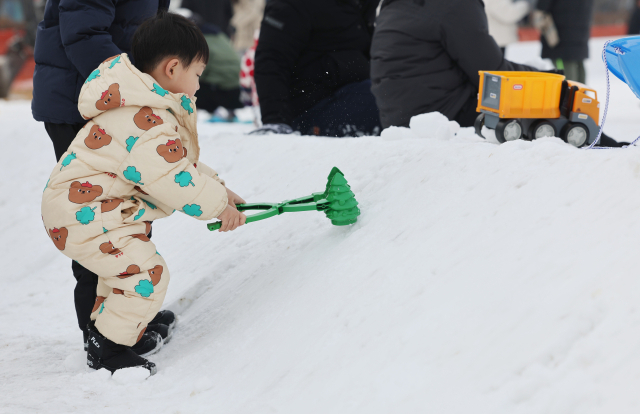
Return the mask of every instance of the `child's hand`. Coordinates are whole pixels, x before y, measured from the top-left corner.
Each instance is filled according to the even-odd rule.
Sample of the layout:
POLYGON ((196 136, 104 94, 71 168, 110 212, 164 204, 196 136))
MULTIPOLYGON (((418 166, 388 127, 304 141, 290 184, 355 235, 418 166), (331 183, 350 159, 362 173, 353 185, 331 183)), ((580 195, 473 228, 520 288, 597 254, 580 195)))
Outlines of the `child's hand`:
POLYGON ((222 221, 219 232, 223 232, 232 231, 241 226, 245 224, 246 220, 246 215, 240 212, 234 207, 228 204, 225 209, 217 218, 222 221))
POLYGON ((238 204, 244 204, 247 202, 246 201, 229 189, 225 187, 228 197, 228 204, 234 207, 238 204))

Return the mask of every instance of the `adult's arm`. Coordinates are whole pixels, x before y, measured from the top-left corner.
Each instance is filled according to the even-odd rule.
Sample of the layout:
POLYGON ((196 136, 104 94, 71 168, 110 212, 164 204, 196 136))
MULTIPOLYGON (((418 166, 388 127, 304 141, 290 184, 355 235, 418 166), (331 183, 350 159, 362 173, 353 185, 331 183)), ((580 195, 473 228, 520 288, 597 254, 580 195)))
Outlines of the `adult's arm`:
POLYGON ((485 5, 486 13, 495 19, 503 23, 510 24, 516 23, 526 16, 530 9, 529 2, 522 0, 513 3, 511 0, 486 0, 485 5))
POLYGON ((59 19, 61 39, 67 56, 80 73, 85 78, 105 60, 110 57, 122 53, 120 49, 114 44, 108 30, 113 22, 115 15, 116 0, 61 0, 59 4, 59 19))
POLYGON ((506 71, 536 71, 531 67, 511 62, 505 59, 498 45, 488 31, 488 25, 483 3, 479 0, 468 1, 456 0, 449 0, 446 12, 441 22, 442 43, 446 51, 475 86, 479 88, 479 71, 483 70, 506 71))
POLYGON ((263 124, 284 124, 291 125, 293 118, 290 102, 290 86, 292 74, 296 61, 307 44, 311 33, 311 17, 307 11, 300 7, 300 3, 305 3, 285 0, 270 0, 267 4, 261 27, 260 36, 255 56, 254 78, 260 103, 263 124))

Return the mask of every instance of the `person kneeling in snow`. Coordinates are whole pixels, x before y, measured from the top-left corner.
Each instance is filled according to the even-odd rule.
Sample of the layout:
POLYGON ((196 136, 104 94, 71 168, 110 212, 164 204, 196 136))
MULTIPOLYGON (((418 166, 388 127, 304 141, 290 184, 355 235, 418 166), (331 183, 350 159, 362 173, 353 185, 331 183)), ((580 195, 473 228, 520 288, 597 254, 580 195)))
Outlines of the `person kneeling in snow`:
POLYGON ((216 217, 222 221, 221 231, 233 230, 245 223, 246 218, 234 205, 245 201, 226 187, 215 171, 200 162, 193 97, 199 86, 198 79, 208 62, 209 50, 205 38, 195 25, 183 17, 162 10, 141 25, 134 36, 132 50, 135 67, 124 53, 108 59, 92 72, 82 87, 78 105, 80 113, 88 121, 54 169, 42 196, 42 217, 47 233, 60 251, 98 275, 97 299, 87 329, 89 334, 88 365, 95 369, 105 368, 113 372, 126 367, 143 367, 155 374, 155 365, 131 349, 143 335, 148 324, 161 307, 169 280, 167 265, 147 236, 151 221, 166 217, 179 210, 200 220, 210 220, 216 217))

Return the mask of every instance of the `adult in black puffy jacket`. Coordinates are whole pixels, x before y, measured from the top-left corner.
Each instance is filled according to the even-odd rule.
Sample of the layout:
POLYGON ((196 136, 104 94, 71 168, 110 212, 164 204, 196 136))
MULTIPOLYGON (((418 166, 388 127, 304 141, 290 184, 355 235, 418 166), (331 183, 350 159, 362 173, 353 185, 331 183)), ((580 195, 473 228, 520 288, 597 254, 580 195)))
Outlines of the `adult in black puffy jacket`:
MULTIPOLYGON (((36 64, 33 81, 32 114, 36 121, 44 122, 46 130, 53 143, 55 153, 58 160, 66 151, 78 132, 86 122, 81 116, 77 108, 80 90, 87 77, 106 59, 124 52, 129 53, 134 32, 143 21, 156 14, 159 8, 168 8, 169 0, 48 0, 45 7, 44 20, 38 25, 34 56, 36 64)), ((79 327, 83 331, 87 324, 96 298, 97 276, 74 261, 72 267, 77 283, 74 294, 75 303, 79 327)))
POLYGON ((372 90, 377 102, 383 127, 396 126, 408 126, 411 116, 437 111, 465 127, 472 126, 477 116, 476 112, 480 70, 511 71, 536 70, 530 67, 505 60, 499 47, 489 34, 487 19, 482 0, 385 0, 382 5, 371 47, 371 68, 372 90))
MULTIPOLYGON (((77 109, 77 101, 81 87, 88 76, 101 62, 110 57, 130 50, 132 37, 138 26, 146 19, 154 15, 160 7, 168 7, 169 0, 48 0, 45 7, 44 20, 38 25, 34 57, 36 63, 32 107, 32 112, 36 121, 45 122, 45 127, 52 124, 63 125, 85 124, 77 109)), ((54 146, 58 157, 67 150, 68 145, 58 148, 55 141, 54 146)))
POLYGON ((264 127, 254 132, 259 134, 272 132, 288 133, 295 129, 301 133, 328 136, 350 136, 379 133, 380 128, 379 116, 374 98, 370 90, 370 76, 369 53, 377 0, 330 0, 320 1, 298 0, 270 0, 266 7, 255 57, 255 78, 264 127))
POLYGON ((537 10, 550 14, 557 29, 559 43, 552 48, 544 35, 541 39, 542 45, 542 58, 548 58, 552 60, 558 69, 563 69, 568 79, 583 83, 587 80, 583 61, 589 57, 589 50, 588 46, 594 2, 590 0, 539 0, 536 6, 537 10))

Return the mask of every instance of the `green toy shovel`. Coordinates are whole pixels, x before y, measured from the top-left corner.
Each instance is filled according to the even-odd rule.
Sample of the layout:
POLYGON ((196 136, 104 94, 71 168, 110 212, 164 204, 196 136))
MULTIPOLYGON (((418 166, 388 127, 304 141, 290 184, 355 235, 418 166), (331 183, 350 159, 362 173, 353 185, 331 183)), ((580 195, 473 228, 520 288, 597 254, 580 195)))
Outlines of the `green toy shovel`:
MULTIPOLYGON (((315 211, 323 211, 331 221, 333 225, 342 226, 355 223, 360 213, 355 196, 343 174, 338 168, 334 167, 329 175, 325 193, 314 193, 308 196, 286 201, 279 203, 262 203, 242 204, 236 206, 239 211, 265 210, 259 213, 247 216, 246 224, 265 219, 288 212, 315 211)), ((208 229, 212 231, 220 229, 221 222, 207 223, 208 229)))

